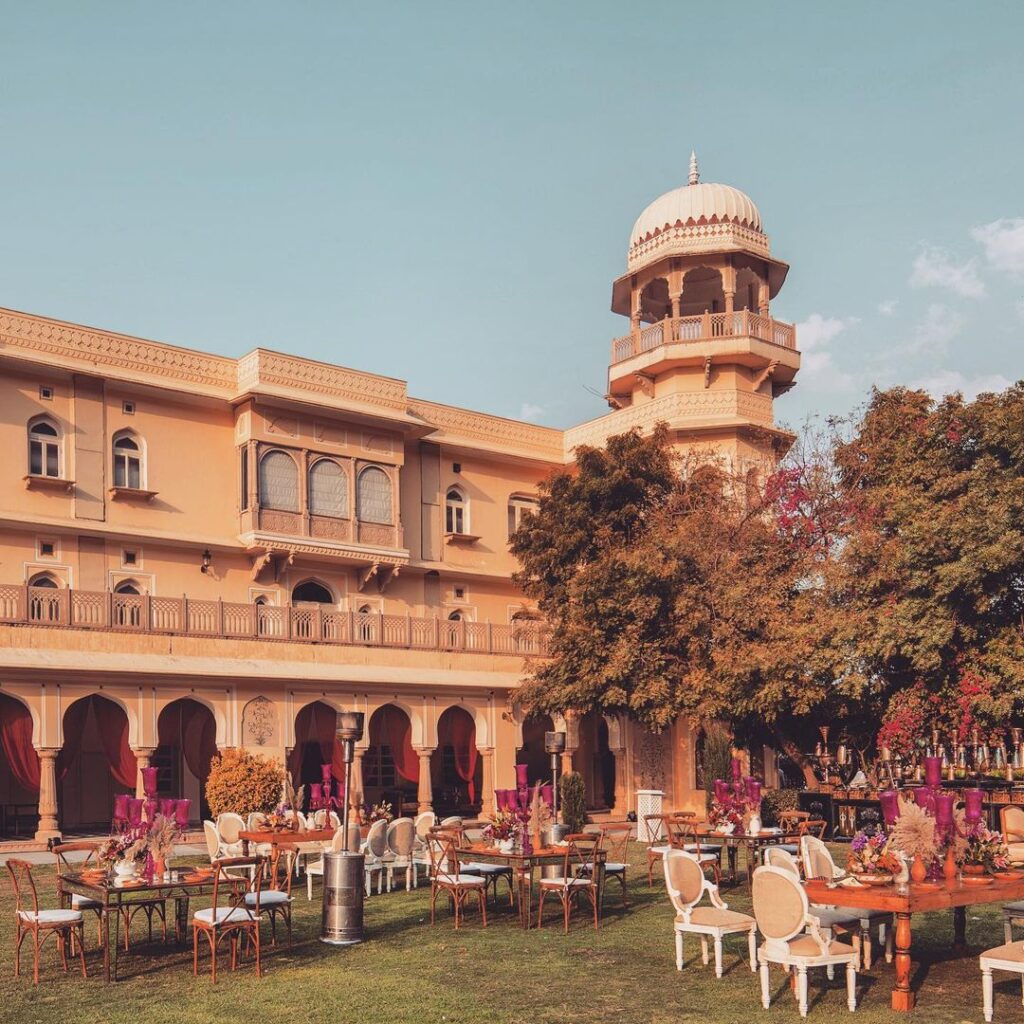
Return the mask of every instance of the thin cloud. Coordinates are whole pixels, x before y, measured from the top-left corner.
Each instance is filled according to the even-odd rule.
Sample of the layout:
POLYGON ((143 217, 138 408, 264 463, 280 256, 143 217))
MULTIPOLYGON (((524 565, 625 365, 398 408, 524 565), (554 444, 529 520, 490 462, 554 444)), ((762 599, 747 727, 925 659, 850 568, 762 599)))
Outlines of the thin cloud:
POLYGON ((852 378, 836 366, 830 346, 834 339, 850 327, 860 322, 858 317, 841 318, 824 316, 814 312, 796 325, 797 345, 801 352, 801 377, 805 382, 812 381, 818 386, 826 386, 833 390, 847 390, 855 386, 852 378))
POLYGON ((898 299, 890 299, 879 303, 877 309, 880 314, 884 316, 893 316, 898 305, 898 299))
POLYGON ((976 262, 973 258, 961 264, 957 264, 948 252, 936 246, 927 246, 920 251, 913 264, 909 283, 912 288, 938 287, 968 298, 979 298, 984 296, 986 291, 984 283, 978 275, 976 262))
POLYGON ((545 408, 539 405, 527 402, 523 402, 521 405, 518 418, 525 421, 534 422, 538 420, 545 413, 545 408))
POLYGON ((933 354, 944 352, 947 345, 962 329, 966 322, 964 317, 940 303, 935 303, 928 306, 924 317, 915 325, 913 341, 909 349, 914 352, 926 352, 933 354))
POLYGON ((1003 218, 975 228, 971 232, 972 236, 983 248, 986 261, 995 270, 1013 276, 1024 276, 1024 218, 1003 218))
POLYGON ((1000 374, 983 374, 967 377, 959 371, 945 369, 911 383, 910 387, 926 391, 938 400, 959 391, 967 401, 973 401, 979 394, 1000 392, 1011 386, 1011 381, 1000 374))

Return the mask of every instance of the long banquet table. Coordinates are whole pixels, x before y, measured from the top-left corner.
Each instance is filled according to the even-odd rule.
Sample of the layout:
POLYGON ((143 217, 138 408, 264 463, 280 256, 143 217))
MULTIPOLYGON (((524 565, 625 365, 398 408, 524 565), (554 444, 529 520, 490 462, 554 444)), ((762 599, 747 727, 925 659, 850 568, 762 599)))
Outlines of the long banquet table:
POLYGON ((812 903, 847 906, 892 912, 896 915, 895 946, 896 987, 892 990, 891 1005, 894 1010, 907 1012, 914 1008, 916 997, 911 987, 911 917, 915 913, 952 909, 954 930, 953 949, 965 953, 966 906, 1009 902, 1024 899, 1024 878, 1005 880, 997 877, 990 883, 978 883, 959 879, 901 886, 830 886, 822 879, 809 880, 804 884, 808 898, 812 903))

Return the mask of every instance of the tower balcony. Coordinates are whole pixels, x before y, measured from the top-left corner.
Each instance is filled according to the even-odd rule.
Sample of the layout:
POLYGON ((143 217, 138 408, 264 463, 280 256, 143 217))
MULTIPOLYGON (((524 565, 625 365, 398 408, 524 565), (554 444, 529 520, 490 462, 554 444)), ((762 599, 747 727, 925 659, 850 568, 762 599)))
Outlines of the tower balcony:
POLYGON ((673 365, 727 361, 755 367, 778 366, 782 376, 791 380, 800 364, 800 357, 796 347, 796 331, 793 325, 745 309, 737 312, 706 313, 693 316, 669 317, 612 341, 609 375, 610 392, 614 393, 636 373, 656 374, 673 365))

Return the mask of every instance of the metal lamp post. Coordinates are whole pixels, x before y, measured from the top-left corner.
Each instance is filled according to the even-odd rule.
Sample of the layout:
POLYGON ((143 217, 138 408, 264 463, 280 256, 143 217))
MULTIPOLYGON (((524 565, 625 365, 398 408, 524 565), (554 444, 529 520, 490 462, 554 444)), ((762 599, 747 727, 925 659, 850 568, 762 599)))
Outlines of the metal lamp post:
POLYGON ((550 835, 546 839, 548 845, 561 840, 564 836, 566 830, 564 825, 558 823, 557 818, 559 799, 559 790, 558 786, 560 770, 560 757, 566 747, 566 732, 549 732, 545 731, 545 749, 550 755, 553 791, 552 798, 554 820, 547 831, 550 835))
POLYGON ((321 941, 334 945, 347 945, 361 942, 363 937, 364 856, 358 849, 349 851, 350 779, 355 744, 363 735, 364 713, 354 712, 339 712, 337 719, 337 738, 342 744, 344 773, 342 820, 343 850, 337 852, 329 851, 324 854, 322 922, 321 941))

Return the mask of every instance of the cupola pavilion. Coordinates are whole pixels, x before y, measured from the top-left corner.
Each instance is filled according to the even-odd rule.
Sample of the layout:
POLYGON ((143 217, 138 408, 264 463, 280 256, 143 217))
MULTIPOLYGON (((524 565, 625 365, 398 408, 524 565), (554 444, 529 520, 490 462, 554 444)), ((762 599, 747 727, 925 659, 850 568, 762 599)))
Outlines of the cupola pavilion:
MULTIPOLYGON (((0 308, 0 672, 0 830, 37 838, 104 827, 115 792, 141 788, 141 768, 158 767, 160 795, 190 798, 195 825, 207 814, 202 785, 216 751, 240 746, 286 764, 296 787, 317 781, 333 756, 333 715, 354 708, 367 716, 352 775, 360 801, 391 801, 399 812, 488 813, 495 788, 512 786, 516 762, 529 765, 531 780, 548 772, 543 733, 557 726, 569 736, 562 766, 582 773, 594 815, 636 812, 640 790, 662 790, 671 806, 704 805, 697 770, 698 735, 684 719, 657 736, 621 715, 529 716, 515 700, 529 662, 546 655, 546 629, 514 582, 508 538, 535 503, 539 481, 573 464, 575 447, 665 422, 676 446, 714 452, 750 483, 774 463, 793 438, 774 424, 773 400, 792 386, 800 363, 794 329, 771 314, 789 267, 773 255, 757 205, 734 187, 702 182, 694 155, 687 183, 658 197, 640 214, 629 237, 625 273, 613 283, 611 307, 627 324, 611 348, 605 411, 588 421, 562 430, 484 413, 412 397, 404 381, 258 347, 236 359, 0 308)), ((338 348, 357 352, 359 339, 338 339, 338 348)))

